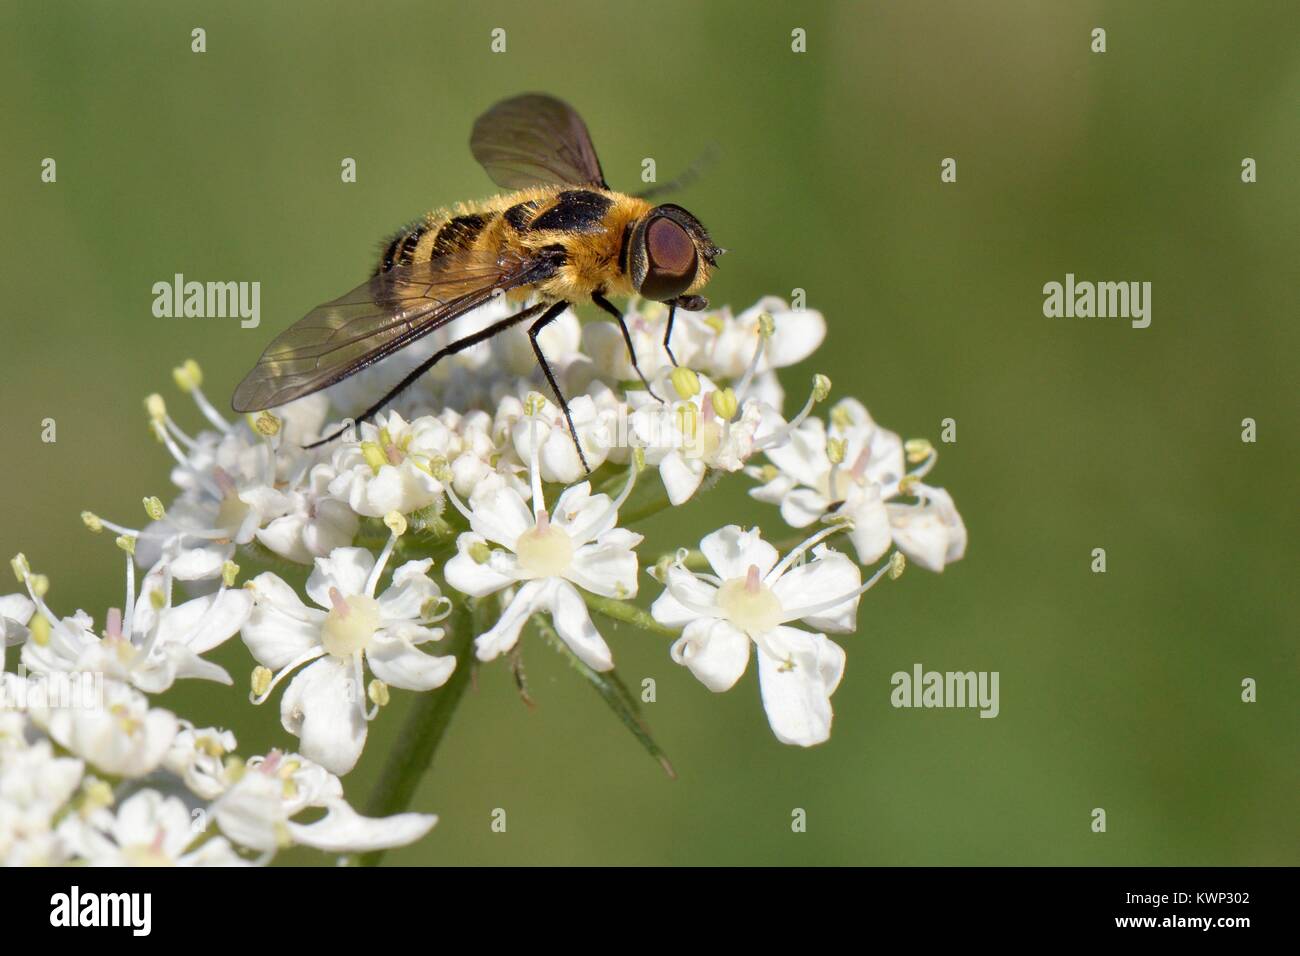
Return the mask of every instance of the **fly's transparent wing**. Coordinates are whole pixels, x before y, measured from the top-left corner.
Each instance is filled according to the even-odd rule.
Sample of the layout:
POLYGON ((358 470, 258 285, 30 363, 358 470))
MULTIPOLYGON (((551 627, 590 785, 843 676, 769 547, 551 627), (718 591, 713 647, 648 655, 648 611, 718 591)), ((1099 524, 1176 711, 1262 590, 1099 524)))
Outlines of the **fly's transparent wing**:
POLYGON ((470 149, 495 183, 505 189, 517 190, 543 184, 607 187, 595 150, 584 122, 572 107, 560 100, 544 94, 525 94, 499 102, 477 119, 471 135, 470 149))
POLYGON ((241 413, 276 407, 326 388, 489 301, 495 293, 512 289, 540 280, 554 267, 549 262, 516 255, 467 250, 409 266, 399 266, 375 276, 342 297, 319 306, 275 338, 233 394, 232 408, 241 413))

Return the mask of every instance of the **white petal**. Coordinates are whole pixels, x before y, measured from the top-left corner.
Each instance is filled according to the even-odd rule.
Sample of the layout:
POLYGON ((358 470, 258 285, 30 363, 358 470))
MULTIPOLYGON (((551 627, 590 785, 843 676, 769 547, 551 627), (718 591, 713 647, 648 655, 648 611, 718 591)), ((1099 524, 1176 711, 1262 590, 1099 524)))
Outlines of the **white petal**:
POLYGON ((730 525, 706 536, 701 542, 700 548, 717 574, 724 580, 746 577, 749 566, 757 566, 760 577, 765 576, 776 564, 779 556, 774 547, 761 539, 758 528, 747 531, 736 525, 730 525))
POLYGON ((366 653, 366 658, 374 675, 391 686, 407 690, 426 691, 441 686, 450 676, 456 665, 456 658, 452 656, 435 657, 416 648, 408 641, 401 637, 385 636, 382 632, 374 637, 366 653))
POLYGON ((772 657, 760 642, 759 673, 763 704, 774 734, 783 743, 809 747, 829 739, 833 715, 830 699, 842 676, 845 658, 843 650, 824 636, 779 626, 770 636, 786 656, 781 659, 772 657))
POLYGON ((367 725, 360 708, 365 689, 355 686, 351 664, 327 657, 313 662, 293 678, 281 701, 281 718, 284 729, 300 738, 302 754, 336 774, 345 774, 354 767, 362 751, 367 736, 367 725))
POLYGON ((816 521, 824 515, 830 506, 828 499, 821 493, 808 488, 795 488, 780 501, 780 512, 782 517, 791 527, 798 528, 806 527, 816 521))
POLYGON ((256 539, 275 554, 290 561, 301 564, 310 564, 314 556, 308 549, 303 540, 303 533, 307 523, 306 518, 299 514, 290 514, 272 520, 269 524, 255 532, 256 539))
POLYGON ((515 579, 498 571, 489 563, 480 564, 467 553, 473 545, 487 543, 481 536, 468 532, 460 535, 457 542, 459 552, 444 566, 444 575, 448 585, 460 592, 475 597, 485 597, 514 583, 515 579))
POLYGON ((196 654, 201 654, 222 644, 241 629, 250 616, 254 603, 252 594, 246 589, 223 589, 215 593, 189 601, 161 612, 158 640, 165 643, 181 642, 196 654))
POLYGON ((529 581, 520 587, 493 627, 483 634, 477 636, 475 642, 478 660, 489 661, 510 650, 517 642, 522 628, 532 614, 547 607, 549 579, 529 581))
POLYGON ((383 620, 414 620, 420 618, 424 604, 430 600, 435 600, 441 595, 434 581, 427 576, 433 562, 429 559, 406 562, 395 570, 392 585, 379 596, 377 601, 383 620))
POLYGON ((717 588, 682 567, 670 566, 667 572, 666 589, 651 607, 652 616, 661 623, 670 627, 682 627, 703 616, 708 616, 711 609, 716 607, 717 588))
POLYGON ((580 547, 574 554, 566 577, 590 592, 608 597, 627 598, 635 597, 638 587, 638 570, 637 555, 633 549, 641 540, 641 536, 624 529, 615 529, 601 536, 600 541, 580 547))
MULTIPOLYGON (((820 346, 826 335, 826 323, 820 312, 810 309, 791 310, 782 303, 781 307, 771 312, 774 320, 774 334, 769 341, 765 354, 766 364, 776 368, 781 368, 796 364, 809 356, 820 346)), ((742 315, 738 320, 743 321, 746 315, 742 315)))
POLYGON ((288 585, 272 572, 264 572, 253 579, 255 604, 241 631, 243 640, 258 662, 277 671, 319 645, 321 631, 326 615, 324 611, 306 607, 288 585))
POLYGON ((232 547, 215 545, 185 550, 169 564, 173 575, 177 580, 202 580, 220 576, 225 560, 234 552, 232 547))
POLYGON ((727 621, 717 619, 695 621, 687 625, 682 635, 671 647, 671 655, 674 661, 687 667, 710 691, 721 692, 730 689, 745 672, 750 652, 750 638, 727 621))
POLYGON ((612 653, 592 622, 586 604, 576 589, 566 582, 557 582, 553 590, 551 616, 557 632, 574 653, 595 671, 606 671, 613 668, 612 653))
POLYGON ((337 588, 344 597, 364 594, 368 577, 375 564, 375 556, 368 549, 347 547, 336 549, 327 557, 315 558, 315 566, 307 581, 305 591, 320 607, 328 609, 333 606, 329 593, 331 587, 337 588))
POLYGON ((473 531, 490 541, 513 550, 519 536, 533 526, 533 514, 527 503, 512 487, 497 486, 472 500, 471 525, 473 531))
POLYGON ((922 505, 888 504, 887 508, 893 531, 894 540, 909 560, 930 571, 942 572, 949 547, 949 529, 937 509, 922 505))
POLYGON ((807 418, 791 435, 787 443, 766 450, 766 456, 781 471, 792 477, 800 484, 819 488, 831 466, 827 455, 827 438, 824 424, 820 418, 807 418))
POLYGON ((660 476, 671 504, 675 506, 683 504, 691 498, 698 489, 703 480, 705 469, 704 463, 696 457, 687 461, 680 452, 674 450, 664 457, 659 466, 660 476))
POLYGON ((362 852, 406 845, 422 838, 437 822, 437 816, 417 813, 405 813, 383 818, 363 817, 342 800, 334 800, 327 805, 327 813, 324 818, 309 824, 288 823, 288 832, 296 843, 328 852, 362 852))
POLYGON ((894 540, 888 514, 878 486, 873 483, 864 488, 854 487, 840 512, 852 521, 853 527, 848 534, 861 564, 871 564, 884 555, 894 540))
POLYGON ((787 621, 801 619, 813 627, 841 632, 852 632, 856 627, 856 612, 860 596, 853 593, 861 584, 861 573, 857 564, 846 556, 826 549, 816 559, 788 571, 771 587, 781 604, 787 621), (811 614, 801 615, 798 609, 819 607, 846 595, 853 595, 850 599, 834 607, 811 614))

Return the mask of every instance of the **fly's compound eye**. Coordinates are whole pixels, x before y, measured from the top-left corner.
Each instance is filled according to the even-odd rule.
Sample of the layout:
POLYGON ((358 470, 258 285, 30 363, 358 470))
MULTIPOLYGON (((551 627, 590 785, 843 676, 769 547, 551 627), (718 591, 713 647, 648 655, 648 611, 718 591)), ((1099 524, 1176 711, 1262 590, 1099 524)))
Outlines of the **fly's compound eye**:
POLYGON ((698 263, 696 247, 692 238, 682 226, 667 217, 657 217, 648 224, 644 233, 645 274, 639 289, 641 296, 656 301, 667 301, 677 297, 690 287, 696 276, 698 263))

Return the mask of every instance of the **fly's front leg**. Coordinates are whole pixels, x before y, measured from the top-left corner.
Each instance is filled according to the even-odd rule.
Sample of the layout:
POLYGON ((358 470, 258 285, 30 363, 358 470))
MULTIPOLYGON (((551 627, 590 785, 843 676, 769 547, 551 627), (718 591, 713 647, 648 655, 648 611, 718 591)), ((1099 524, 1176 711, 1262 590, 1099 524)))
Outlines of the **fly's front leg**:
POLYGON ((655 392, 639 367, 633 341, 623 315, 614 305, 607 300, 601 292, 597 291, 592 294, 593 303, 614 317, 618 324, 624 338, 633 369, 649 394, 658 401, 663 401, 655 392))
POLYGON ((708 307, 708 300, 704 297, 697 295, 683 295, 669 301, 669 314, 663 342, 664 347, 672 363, 676 368, 679 364, 672 351, 670 343, 676 309, 680 307, 688 311, 695 312, 702 311, 708 307))

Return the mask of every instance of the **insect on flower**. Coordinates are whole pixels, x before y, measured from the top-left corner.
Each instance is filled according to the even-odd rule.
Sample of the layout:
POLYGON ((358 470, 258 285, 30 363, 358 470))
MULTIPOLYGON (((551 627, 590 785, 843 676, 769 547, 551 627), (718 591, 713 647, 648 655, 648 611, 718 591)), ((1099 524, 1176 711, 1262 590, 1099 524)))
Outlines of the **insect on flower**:
MULTIPOLYGON (((532 304, 435 352, 356 418, 364 421, 377 413, 439 361, 527 321, 533 351, 563 413, 585 468, 586 462, 565 399, 538 343, 538 334, 569 307, 587 299, 619 321, 635 369, 643 381, 623 315, 606 297, 638 295, 670 306, 663 345, 673 359, 670 342, 675 310, 700 311, 709 303, 697 292, 705 286, 721 252, 698 219, 677 204, 651 204, 648 193, 629 195, 609 189, 584 122, 570 105, 547 95, 525 94, 498 103, 477 119, 470 140, 471 151, 497 185, 512 192, 430 213, 390 239, 371 278, 344 296, 320 306, 276 337, 233 394, 232 407, 242 413, 280 406, 330 386, 502 295, 509 301, 532 304)), ((315 444, 331 441, 343 433, 342 428, 315 444)))

